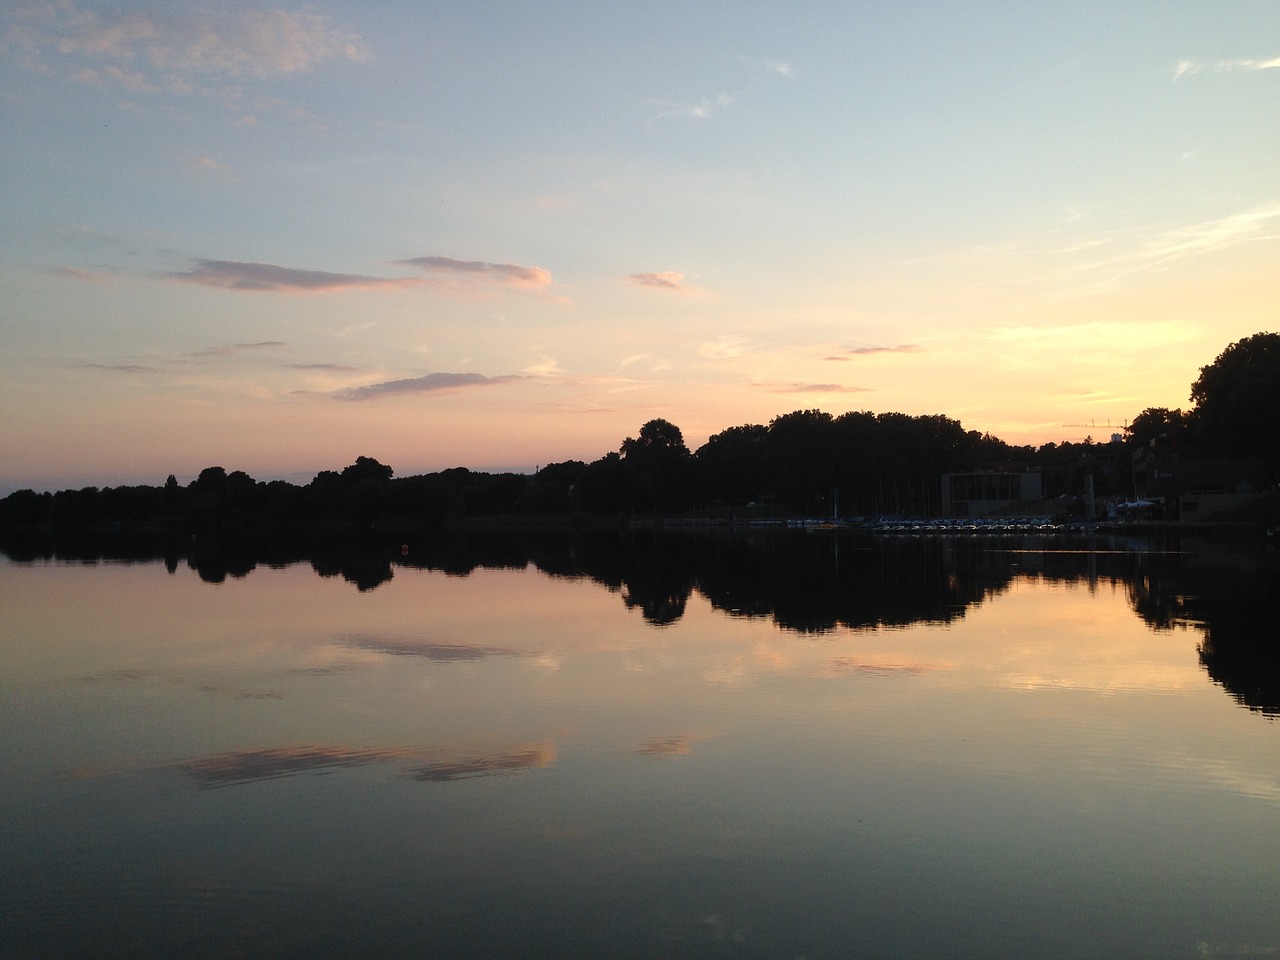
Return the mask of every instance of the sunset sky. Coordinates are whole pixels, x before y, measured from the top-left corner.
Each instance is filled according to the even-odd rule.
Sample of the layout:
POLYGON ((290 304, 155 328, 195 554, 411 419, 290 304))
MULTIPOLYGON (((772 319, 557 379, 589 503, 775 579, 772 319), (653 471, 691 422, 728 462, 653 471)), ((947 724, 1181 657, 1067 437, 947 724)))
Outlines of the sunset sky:
POLYGON ((554 460, 599 458, 655 416, 677 423, 692 449, 720 430, 804 408, 945 415, 1014 443, 1107 437, 1147 406, 1185 407, 1197 370, 1242 336, 1280 328, 1280 3, 867 3, 329 2, 296 4, 10 1, 0 11, 0 491, 189 479, 209 464, 298 481, 371 455, 406 475, 451 467, 528 470, 554 460))

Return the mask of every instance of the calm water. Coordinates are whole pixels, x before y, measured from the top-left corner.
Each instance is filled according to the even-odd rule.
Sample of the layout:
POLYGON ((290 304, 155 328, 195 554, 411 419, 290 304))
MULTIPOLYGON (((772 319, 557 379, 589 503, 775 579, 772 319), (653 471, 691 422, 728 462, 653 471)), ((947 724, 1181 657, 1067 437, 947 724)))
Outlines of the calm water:
POLYGON ((1205 542, 855 540, 814 535, 737 538, 633 536, 485 538, 376 546, 257 545, 251 547, 15 549, 0 576, 0 957, 921 957, 1280 957, 1280 681, 1275 554, 1205 542))

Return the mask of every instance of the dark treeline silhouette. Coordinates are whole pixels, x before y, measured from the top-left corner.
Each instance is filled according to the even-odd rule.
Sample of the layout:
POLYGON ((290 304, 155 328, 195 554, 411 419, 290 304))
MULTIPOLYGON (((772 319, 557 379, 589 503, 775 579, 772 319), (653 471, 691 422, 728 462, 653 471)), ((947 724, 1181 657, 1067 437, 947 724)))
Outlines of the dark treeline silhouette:
POLYGON ((1147 407, 1124 427, 1123 442, 1047 443, 1039 447, 1013 446, 944 416, 852 411, 837 416, 811 408, 780 415, 768 423, 732 426, 716 434, 694 452, 687 448, 680 428, 665 419, 651 419, 613 451, 590 463, 573 460, 547 465, 533 474, 475 472, 461 467, 424 475, 395 478, 393 468, 365 455, 339 471, 324 470, 303 487, 280 480, 260 483, 242 471, 210 466, 184 487, 171 475, 163 486, 88 487, 51 493, 19 490, 0 501, 0 528, 151 525, 195 533, 266 524, 426 524, 477 517, 622 516, 868 516, 885 514, 934 516, 941 510, 939 477, 946 472, 1039 470, 1046 497, 1067 504, 1089 486, 1096 495, 1132 494, 1131 450, 1162 444, 1176 445, 1180 456, 1257 457, 1265 463, 1268 483, 1280 479, 1280 334, 1261 333, 1232 344, 1202 371, 1191 388, 1192 410, 1147 407))
POLYGON ((479 569, 537 569, 553 577, 592 580, 619 596, 620 601, 657 629, 679 622, 695 593, 727 616, 768 619, 787 631, 818 637, 834 630, 950 623, 1023 578, 1123 588, 1136 614, 1155 630, 1194 632, 1201 661, 1211 678, 1248 709, 1280 717, 1280 562, 1276 553, 1245 544, 1186 538, 1140 542, 1104 535, 938 538, 851 536, 777 529, 734 534, 716 529, 664 531, 651 528, 561 527, 510 529, 462 528, 418 532, 407 537, 360 533, 342 535, 297 529, 195 539, 136 531, 55 537, 40 535, 7 538, 3 549, 13 561, 164 562, 172 573, 185 566, 212 584, 249 575, 257 568, 309 564, 320 577, 340 577, 363 591, 374 590, 403 570, 418 569, 465 577, 479 569))
POLYGON ((371 525, 376 522, 430 525, 476 517, 654 516, 699 513, 705 516, 931 513, 937 511, 941 472, 1042 464, 1062 494, 1080 490, 1085 472, 1108 471, 1088 455, 1098 444, 1048 444, 1039 451, 1013 447, 940 416, 857 413, 835 416, 816 410, 801 410, 775 418, 769 425, 734 426, 714 436, 695 452, 689 452, 679 428, 664 419, 650 420, 612 452, 591 463, 573 460, 546 465, 533 474, 489 473, 460 468, 397 479, 392 467, 364 455, 340 471, 325 470, 303 487, 280 480, 261 482, 238 470, 210 466, 184 487, 171 475, 163 486, 88 487, 41 494, 24 488, 0 500, 0 527, 88 528, 98 526, 149 526, 199 533, 244 526, 307 524, 371 525))

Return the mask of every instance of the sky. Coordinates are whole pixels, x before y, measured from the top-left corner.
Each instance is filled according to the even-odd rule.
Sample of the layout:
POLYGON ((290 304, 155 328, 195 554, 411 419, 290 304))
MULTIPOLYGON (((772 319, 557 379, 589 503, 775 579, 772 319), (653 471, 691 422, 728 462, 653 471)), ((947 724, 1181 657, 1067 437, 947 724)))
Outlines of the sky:
POLYGON ((679 425, 691 450, 721 430, 803 409, 941 414, 1015 444, 1108 438, 1146 407, 1186 407, 1197 372, 1236 340, 1280 325, 1280 2, 863 3, 477 2, 182 3, 5 0, 0 22, 0 491, 189 480, 207 465, 299 482, 371 455, 404 476, 452 467, 524 471, 565 459, 596 460, 657 416, 679 425))

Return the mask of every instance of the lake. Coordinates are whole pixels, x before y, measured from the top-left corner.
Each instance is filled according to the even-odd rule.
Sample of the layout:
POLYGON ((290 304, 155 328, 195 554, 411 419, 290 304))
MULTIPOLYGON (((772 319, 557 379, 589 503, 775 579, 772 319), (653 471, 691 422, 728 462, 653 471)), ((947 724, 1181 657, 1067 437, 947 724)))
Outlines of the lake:
POLYGON ((0 957, 289 957, 1212 958, 1280 956, 1280 577, 1275 553, 1259 542, 1083 536, 863 537, 824 533, 549 532, 512 536, 478 533, 353 542, 19 544, 0 564, 0 957))

